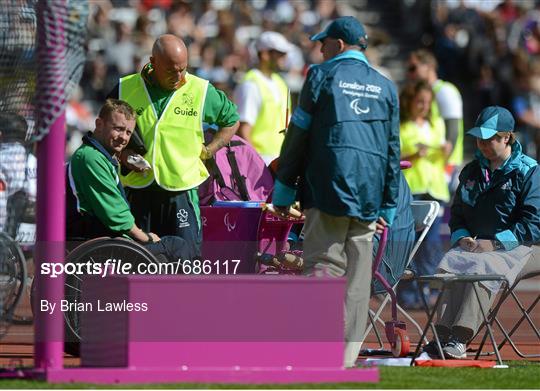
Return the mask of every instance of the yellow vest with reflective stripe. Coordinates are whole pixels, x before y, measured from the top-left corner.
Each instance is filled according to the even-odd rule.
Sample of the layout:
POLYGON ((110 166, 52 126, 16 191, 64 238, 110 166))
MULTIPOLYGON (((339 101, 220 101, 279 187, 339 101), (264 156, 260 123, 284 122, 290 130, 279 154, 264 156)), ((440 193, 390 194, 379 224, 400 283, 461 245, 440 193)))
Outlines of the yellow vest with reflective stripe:
POLYGON ((119 98, 129 103, 137 112, 137 125, 139 129, 147 151, 144 157, 152 166, 152 170, 143 173, 131 172, 126 176, 122 176, 121 180, 125 187, 142 188, 149 186, 154 180, 161 188, 171 191, 179 191, 194 188, 203 182, 210 175, 199 157, 204 139, 202 125, 203 111, 208 82, 191 74, 186 74, 186 83, 171 96, 162 114, 159 118, 144 82, 140 74, 132 74, 120 79, 119 98))
MULTIPOLYGON (((452 153, 448 159, 448 164, 456 166, 462 164, 463 160, 463 143, 464 137, 463 118, 459 119, 458 131, 458 135, 452 153)), ((459 95, 459 92, 455 86, 451 83, 442 80, 438 80, 433 87, 434 94, 437 94, 444 85, 446 85, 455 90, 459 95)), ((435 99, 433 99, 431 107, 432 120, 437 117, 442 118, 440 114, 439 108, 435 99)))
POLYGON ((290 107, 289 90, 283 78, 276 73, 272 73, 271 79, 278 86, 280 99, 276 101, 275 95, 269 87, 261 72, 257 70, 251 70, 246 73, 243 81, 250 81, 254 83, 260 91, 262 102, 256 121, 251 130, 251 142, 254 148, 262 155, 272 155, 279 156, 281 145, 284 139, 284 134, 279 132, 286 128, 288 122, 287 115, 290 111, 286 106, 290 107))
POLYGON ((426 156, 412 161, 412 168, 402 171, 409 185, 412 194, 429 194, 435 199, 446 202, 450 201, 450 196, 445 176, 445 159, 441 147, 445 140, 445 127, 444 122, 440 117, 432 122, 430 131, 428 137, 420 131, 418 126, 414 121, 409 121, 400 124, 400 139, 401 155, 403 158, 412 155, 418 151, 417 144, 421 143, 428 146, 428 151, 426 156))

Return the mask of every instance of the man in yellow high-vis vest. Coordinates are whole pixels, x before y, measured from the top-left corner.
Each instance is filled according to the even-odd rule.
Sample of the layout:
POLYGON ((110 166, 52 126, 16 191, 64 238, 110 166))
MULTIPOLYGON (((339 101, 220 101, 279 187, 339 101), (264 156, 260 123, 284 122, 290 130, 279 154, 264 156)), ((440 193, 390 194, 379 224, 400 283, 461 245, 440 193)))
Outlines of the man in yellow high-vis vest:
POLYGON ((290 103, 289 90, 285 81, 277 72, 281 69, 281 64, 287 53, 291 50, 291 45, 283 35, 272 31, 262 32, 255 44, 258 57, 258 63, 257 67, 247 72, 244 77, 242 82, 235 91, 234 98, 240 117, 240 125, 238 134, 249 142, 261 156, 267 165, 279 155, 281 145, 284 139, 284 134, 283 130, 287 127, 290 110, 290 103))
POLYGON ((183 41, 174 35, 164 34, 155 41, 150 59, 141 72, 122 77, 118 86, 109 97, 117 97, 129 103, 137 112, 137 132, 139 137, 134 137, 123 157, 123 165, 132 170, 121 177, 121 181, 128 191, 128 198, 137 223, 142 229, 154 232, 160 236, 169 235, 180 236, 200 250, 202 231, 197 187, 209 176, 203 161, 213 156, 218 150, 229 142, 239 126, 236 107, 222 91, 218 90, 207 81, 188 73, 188 51, 183 41), (209 145, 204 145, 202 122, 216 125, 220 128, 209 145), (150 169, 142 169, 132 165, 126 157, 134 152, 141 154, 150 165, 150 169))

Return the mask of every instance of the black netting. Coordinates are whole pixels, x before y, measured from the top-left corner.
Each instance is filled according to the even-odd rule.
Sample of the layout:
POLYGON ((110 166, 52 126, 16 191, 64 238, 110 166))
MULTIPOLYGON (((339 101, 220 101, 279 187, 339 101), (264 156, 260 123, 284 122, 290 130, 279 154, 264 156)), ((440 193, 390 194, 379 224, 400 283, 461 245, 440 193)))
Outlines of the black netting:
POLYGON ((19 292, 20 280, 14 279, 14 262, 21 249, 30 249, 35 241, 35 214, 37 161, 33 153, 33 144, 45 137, 50 127, 64 110, 70 95, 80 80, 85 60, 85 46, 88 3, 84 0, 1 0, 0 23, 0 236, 0 293, 0 320, 6 312, 6 303, 17 304, 13 299, 14 292, 19 292))
POLYGON ((36 14, 34 1, 21 1, 10 0, 2 2, 2 11, 0 15, 0 113, 11 112, 24 116, 32 125, 34 122, 34 109, 33 100, 36 84, 36 14))
POLYGON ((0 16, 0 230, 16 238, 22 221, 26 224, 17 239, 25 243, 32 242, 32 228, 28 225, 33 223, 35 196, 36 164, 31 145, 45 136, 51 125, 65 109, 69 96, 80 80, 85 60, 85 51, 84 47, 88 9, 87 0, 3 0, 0 16))
POLYGON ((50 126, 64 110, 69 96, 78 83, 83 71, 85 56, 84 48, 86 27, 88 12, 88 5, 86 1, 80 0, 57 0, 53 1, 39 1, 35 6, 41 22, 37 24, 37 56, 40 67, 37 79, 38 85, 47 87, 36 89, 35 103, 38 121, 37 130, 35 136, 39 138, 46 134, 50 126))

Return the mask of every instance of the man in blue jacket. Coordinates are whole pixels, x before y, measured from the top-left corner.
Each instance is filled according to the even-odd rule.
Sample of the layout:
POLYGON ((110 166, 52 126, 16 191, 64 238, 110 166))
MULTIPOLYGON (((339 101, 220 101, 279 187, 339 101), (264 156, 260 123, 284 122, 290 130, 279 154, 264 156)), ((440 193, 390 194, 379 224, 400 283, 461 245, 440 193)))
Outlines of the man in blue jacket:
POLYGON ((301 92, 299 104, 292 117, 281 151, 273 199, 273 203, 282 214, 295 201, 297 187, 301 190, 300 199, 305 210, 304 244, 305 274, 314 275, 347 276, 345 337, 346 341, 344 366, 353 367, 360 349, 360 341, 366 327, 372 271, 372 239, 375 232, 393 221, 398 191, 399 167, 399 109, 395 85, 371 67, 363 53, 367 45, 367 37, 363 25, 351 16, 335 19, 325 30, 310 39, 322 42, 321 50, 324 60, 322 64, 311 67, 301 92), (297 186, 299 177, 301 185, 297 186))

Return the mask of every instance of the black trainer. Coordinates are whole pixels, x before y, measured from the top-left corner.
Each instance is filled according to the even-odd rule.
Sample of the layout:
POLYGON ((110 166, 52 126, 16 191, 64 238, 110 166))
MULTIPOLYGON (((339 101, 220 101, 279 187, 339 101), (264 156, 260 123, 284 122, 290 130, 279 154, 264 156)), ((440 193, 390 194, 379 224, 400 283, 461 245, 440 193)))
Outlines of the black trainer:
MULTIPOLYGON (((422 351, 432 357, 436 357, 440 358, 440 354, 438 348, 437 349, 437 344, 435 340, 432 340, 427 344, 423 346, 422 351)), ((441 340, 441 347, 444 348, 445 344, 441 340)))

